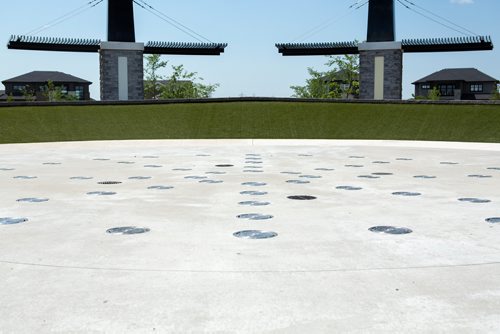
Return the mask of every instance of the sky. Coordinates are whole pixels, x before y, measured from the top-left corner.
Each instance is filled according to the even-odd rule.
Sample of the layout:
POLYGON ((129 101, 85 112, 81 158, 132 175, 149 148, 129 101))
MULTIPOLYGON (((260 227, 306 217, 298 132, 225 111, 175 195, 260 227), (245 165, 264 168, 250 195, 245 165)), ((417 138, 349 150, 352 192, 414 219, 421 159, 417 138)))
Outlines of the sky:
MULTIPOLYGON (((220 84, 213 97, 263 96, 268 97, 290 97, 293 93, 289 86, 304 84, 308 76, 307 68, 312 67, 318 70, 326 70, 325 64, 328 59, 324 56, 294 57, 282 57, 274 45, 279 42, 309 42, 364 41, 366 37, 368 6, 364 6, 358 9, 348 8, 354 4, 362 5, 366 0, 187 0, 180 1, 144 0, 160 12, 171 17, 213 42, 224 42, 229 44, 223 56, 163 56, 172 65, 183 64, 187 70, 198 73, 205 83, 220 84)), ((24 0, 20 1, 3 1, 0 23, 0 38, 4 43, 0 50, 0 81, 36 70, 64 72, 91 81, 91 97, 99 100, 99 54, 7 50, 6 45, 11 35, 24 35, 40 27, 46 27, 37 36, 107 39, 107 1, 56 25, 49 25, 52 21, 87 4, 90 0, 24 0)), ((415 4, 448 20, 436 19, 452 27, 451 22, 480 35, 490 35, 497 46, 494 51, 438 53, 413 53, 404 55, 403 98, 410 98, 414 90, 412 82, 444 68, 474 67, 500 80, 500 0, 410 0, 415 4)), ((405 8, 396 1, 396 40, 408 38, 460 37, 465 35, 438 24, 405 8)), ((136 42, 161 41, 195 42, 193 38, 143 9, 135 5, 136 42)), ((163 74, 170 74, 167 68, 163 74)))

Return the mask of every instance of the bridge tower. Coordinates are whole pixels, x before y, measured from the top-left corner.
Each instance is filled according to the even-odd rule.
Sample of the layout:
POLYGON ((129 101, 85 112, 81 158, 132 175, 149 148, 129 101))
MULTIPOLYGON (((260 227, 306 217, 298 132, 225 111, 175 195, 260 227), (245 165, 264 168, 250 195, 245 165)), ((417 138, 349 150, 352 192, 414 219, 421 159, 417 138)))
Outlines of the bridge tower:
POLYGON ((45 51, 87 52, 99 53, 100 65, 100 84, 101 90, 100 94, 101 100, 144 100, 143 75, 143 54, 186 55, 219 55, 223 53, 227 44, 223 43, 190 43, 168 42, 156 42, 138 43, 135 39, 134 0, 108 0, 108 33, 107 42, 96 39, 58 38, 12 35, 7 45, 9 49, 15 49, 45 51))
POLYGON ((456 38, 407 39, 396 41, 395 36, 395 15, 394 0, 369 0, 368 26, 366 41, 362 43, 350 42, 304 43, 279 43, 275 45, 283 56, 343 55, 348 54, 358 54, 360 58, 360 98, 369 100, 402 99, 403 53, 426 52, 476 51, 494 49, 490 36, 480 36, 456 38))

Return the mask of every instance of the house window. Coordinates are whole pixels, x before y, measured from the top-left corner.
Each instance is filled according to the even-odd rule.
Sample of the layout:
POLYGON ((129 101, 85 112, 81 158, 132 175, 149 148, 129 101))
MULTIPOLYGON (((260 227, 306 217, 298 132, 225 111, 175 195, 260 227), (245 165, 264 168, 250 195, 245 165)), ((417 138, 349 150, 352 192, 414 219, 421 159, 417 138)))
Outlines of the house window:
POLYGON ((440 84, 442 85, 438 85, 438 88, 441 96, 454 96, 454 93, 455 85, 445 84, 440 84))
POLYGON ((83 100, 84 98, 84 87, 82 86, 75 86, 75 94, 78 100, 83 100))
POLYGON ((63 95, 67 95, 68 93, 68 86, 66 85, 61 85, 61 92, 63 95))
POLYGON ((23 96, 24 90, 25 92, 26 87, 27 86, 23 85, 15 84, 17 85, 13 85, 12 94, 14 96, 23 96))
POLYGON ((421 89, 426 90, 430 89, 431 87, 429 83, 424 83, 422 84, 421 85, 421 89))
POLYGON ((474 93, 483 92, 483 84, 471 84, 470 87, 470 92, 474 93))

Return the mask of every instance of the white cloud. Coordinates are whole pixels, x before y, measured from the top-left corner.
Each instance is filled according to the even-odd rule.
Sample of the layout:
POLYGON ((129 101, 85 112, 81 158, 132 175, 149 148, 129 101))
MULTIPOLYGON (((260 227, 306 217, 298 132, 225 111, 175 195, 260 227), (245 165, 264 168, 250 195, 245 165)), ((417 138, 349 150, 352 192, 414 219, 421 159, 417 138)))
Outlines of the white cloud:
POLYGON ((450 0, 451 3, 456 4, 463 5, 474 4, 474 0, 450 0))

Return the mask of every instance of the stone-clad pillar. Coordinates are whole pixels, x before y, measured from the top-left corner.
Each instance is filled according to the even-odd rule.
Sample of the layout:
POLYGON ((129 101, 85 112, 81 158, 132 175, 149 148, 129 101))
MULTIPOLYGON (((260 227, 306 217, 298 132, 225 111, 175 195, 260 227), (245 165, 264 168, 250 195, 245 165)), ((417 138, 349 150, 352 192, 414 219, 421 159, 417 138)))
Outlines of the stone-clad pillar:
POLYGON ((143 68, 143 59, 144 43, 114 42, 102 42, 100 50, 100 82, 101 100, 144 100, 143 68))
POLYGON ((403 60, 403 53, 400 42, 375 42, 373 43, 362 43, 359 45, 360 57, 360 99, 373 99, 377 100, 388 99, 393 99, 398 100, 402 99, 402 82, 403 60))

